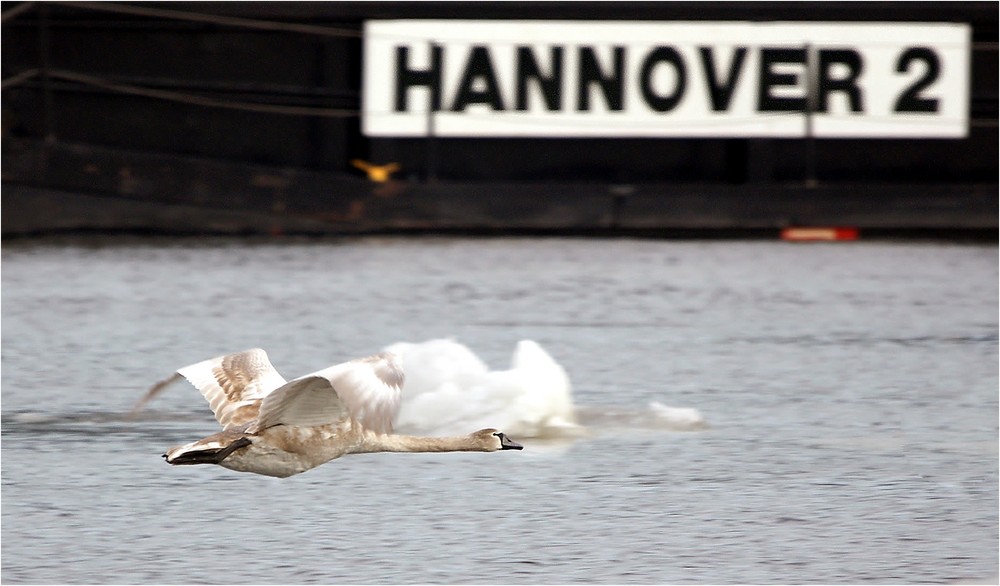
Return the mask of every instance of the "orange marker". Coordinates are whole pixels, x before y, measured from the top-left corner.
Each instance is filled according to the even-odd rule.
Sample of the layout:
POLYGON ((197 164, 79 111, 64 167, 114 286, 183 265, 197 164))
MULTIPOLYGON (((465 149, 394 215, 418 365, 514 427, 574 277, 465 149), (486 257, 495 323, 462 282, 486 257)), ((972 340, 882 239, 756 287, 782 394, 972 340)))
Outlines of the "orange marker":
POLYGON ((781 236, 781 240, 792 241, 850 241, 859 239, 859 230, 855 228, 837 227, 790 227, 782 229, 781 236))

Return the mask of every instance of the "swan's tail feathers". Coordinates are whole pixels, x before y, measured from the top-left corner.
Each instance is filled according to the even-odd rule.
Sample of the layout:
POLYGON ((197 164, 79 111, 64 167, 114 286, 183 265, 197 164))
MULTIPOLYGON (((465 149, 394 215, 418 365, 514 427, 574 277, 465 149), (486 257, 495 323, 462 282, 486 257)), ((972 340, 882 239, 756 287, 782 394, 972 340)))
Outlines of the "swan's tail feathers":
POLYGON ((128 415, 130 419, 136 416, 138 412, 142 410, 145 406, 149 402, 165 388, 176 381, 181 379, 182 377, 179 373, 175 372, 171 376, 160 381, 154 384, 140 400, 133 406, 128 415))
POLYGON ((163 456, 168 463, 174 465, 219 464, 236 450, 253 443, 246 437, 241 437, 229 442, 225 442, 212 438, 208 438, 168 450, 163 456))

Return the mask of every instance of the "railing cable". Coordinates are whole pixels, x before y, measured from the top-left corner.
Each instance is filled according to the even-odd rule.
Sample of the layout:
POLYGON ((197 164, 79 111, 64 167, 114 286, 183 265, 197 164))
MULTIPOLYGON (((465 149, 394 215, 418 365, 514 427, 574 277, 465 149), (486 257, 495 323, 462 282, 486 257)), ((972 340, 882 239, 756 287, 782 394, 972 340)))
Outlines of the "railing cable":
MULTIPOLYGON (((70 81, 115 92, 207 107, 213 107, 273 114, 338 118, 359 116, 359 111, 352 109, 321 108, 302 106, 295 106, 223 100, 179 92, 149 88, 116 82, 93 76, 57 69, 50 69, 47 73, 50 78, 70 81)), ((43 74, 43 70, 35 68, 19 73, 0 82, 0 88, 5 90, 24 83, 30 79, 43 74)))
POLYGON ((115 2, 64 2, 58 1, 50 3, 74 8, 167 19, 171 19, 251 29, 299 33, 327 37, 350 37, 359 38, 363 36, 363 31, 307 24, 273 21, 210 14, 119 3, 115 2))

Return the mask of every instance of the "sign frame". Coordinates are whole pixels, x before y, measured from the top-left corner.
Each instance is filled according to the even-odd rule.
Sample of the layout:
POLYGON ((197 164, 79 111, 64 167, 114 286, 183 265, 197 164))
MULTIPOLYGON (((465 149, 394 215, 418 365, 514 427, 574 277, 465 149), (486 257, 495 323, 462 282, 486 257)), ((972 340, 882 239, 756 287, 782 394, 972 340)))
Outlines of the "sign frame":
POLYGON ((963 138, 968 135, 971 26, 963 23, 851 22, 401 20, 365 21, 362 102, 362 132, 369 137, 767 137, 866 138, 963 138))

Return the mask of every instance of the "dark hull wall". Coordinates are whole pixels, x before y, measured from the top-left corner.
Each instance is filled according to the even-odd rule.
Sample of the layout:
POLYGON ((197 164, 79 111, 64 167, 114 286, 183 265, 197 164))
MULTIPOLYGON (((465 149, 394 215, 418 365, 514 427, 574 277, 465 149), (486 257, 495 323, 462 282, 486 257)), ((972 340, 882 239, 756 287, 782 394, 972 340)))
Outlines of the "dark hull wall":
POLYGON ((114 11, 89 5, 3 3, 3 234, 8 235, 64 230, 135 230, 201 232, 352 232, 406 230, 680 231, 773 229, 792 224, 844 224, 883 230, 995 229, 997 225, 997 12, 995 3, 294 3, 126 3, 114 11), (972 27, 970 130, 966 139, 846 139, 824 140, 743 138, 691 139, 669 138, 368 138, 359 129, 363 20, 401 18, 503 18, 627 20, 765 20, 968 22, 972 27), (401 165, 391 183, 372 183, 350 163, 354 159, 401 165), (271 112, 236 109, 233 105, 265 105, 271 112), (323 115, 295 114, 302 107, 323 115))

